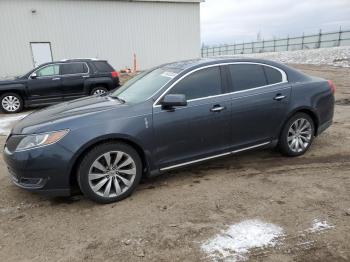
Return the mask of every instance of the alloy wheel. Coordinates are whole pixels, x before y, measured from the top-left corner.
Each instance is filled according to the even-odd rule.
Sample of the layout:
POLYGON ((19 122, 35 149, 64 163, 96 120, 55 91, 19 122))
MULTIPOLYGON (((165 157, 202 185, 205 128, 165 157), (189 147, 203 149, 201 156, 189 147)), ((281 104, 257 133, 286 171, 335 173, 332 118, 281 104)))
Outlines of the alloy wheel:
POLYGON ((136 176, 136 165, 134 160, 131 156, 124 152, 120 151, 112 151, 104 154, 100 156, 95 160, 91 166, 89 171, 88 178, 89 184, 93 192, 98 195, 106 198, 110 198, 115 197, 120 195, 126 191, 132 186, 136 176))
POLYGON ((106 93, 106 91, 102 89, 96 89, 93 93, 93 95, 101 95, 105 93, 106 93))
POLYGON ((20 107, 20 101, 17 97, 10 95, 6 96, 2 99, 2 106, 5 110, 9 112, 13 112, 17 111, 20 107))
POLYGON ((296 153, 299 153, 305 151, 309 145, 311 141, 312 137, 312 126, 308 120, 304 118, 300 118, 293 122, 288 131, 287 138, 288 145, 291 150, 296 153))

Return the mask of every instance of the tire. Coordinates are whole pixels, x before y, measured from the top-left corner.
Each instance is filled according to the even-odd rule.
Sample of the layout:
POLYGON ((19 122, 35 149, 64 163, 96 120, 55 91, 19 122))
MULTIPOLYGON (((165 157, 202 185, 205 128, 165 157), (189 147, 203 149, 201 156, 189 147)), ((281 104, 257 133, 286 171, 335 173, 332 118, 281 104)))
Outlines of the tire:
POLYGON ((78 171, 78 183, 82 192, 85 196, 93 201, 104 204, 119 201, 131 195, 134 190, 139 183, 142 176, 142 163, 140 157, 134 148, 124 143, 112 142, 108 142, 97 146, 85 155, 80 164, 78 171), (107 164, 109 160, 110 165, 107 164))
POLYGON ((6 93, 0 96, 0 105, 1 111, 5 112, 6 113, 17 113, 23 110, 23 99, 18 94, 14 93, 6 93))
POLYGON ((282 154, 290 157, 294 157, 302 155, 309 149, 313 141, 315 132, 315 125, 313 120, 308 114, 304 113, 297 113, 290 118, 284 126, 281 133, 279 140, 279 149, 282 154))
POLYGON ((101 95, 109 91, 104 87, 100 86, 102 87, 97 87, 93 88, 90 94, 91 95, 101 95))

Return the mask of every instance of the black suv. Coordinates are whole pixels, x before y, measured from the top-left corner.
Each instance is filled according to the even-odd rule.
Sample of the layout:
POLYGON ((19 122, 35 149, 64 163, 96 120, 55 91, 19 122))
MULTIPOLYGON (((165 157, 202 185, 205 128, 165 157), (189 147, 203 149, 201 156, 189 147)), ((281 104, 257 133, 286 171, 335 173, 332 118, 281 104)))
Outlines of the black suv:
POLYGON ((24 75, 11 80, 0 81, 0 109, 6 113, 15 113, 19 112, 25 107, 41 105, 47 105, 91 95, 101 94, 119 87, 119 75, 108 62, 104 60, 88 59, 72 59, 55 62, 52 62, 43 64, 24 75))

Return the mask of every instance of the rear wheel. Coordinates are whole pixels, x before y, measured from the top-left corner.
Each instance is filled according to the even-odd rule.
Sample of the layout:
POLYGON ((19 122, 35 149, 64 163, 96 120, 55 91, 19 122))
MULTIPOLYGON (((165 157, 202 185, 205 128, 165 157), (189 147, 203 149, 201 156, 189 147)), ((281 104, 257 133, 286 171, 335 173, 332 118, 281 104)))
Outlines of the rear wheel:
POLYGON ((142 176, 142 162, 137 152, 130 146, 123 143, 112 142, 99 145, 90 151, 82 160, 78 173, 78 180, 81 191, 89 198, 94 201, 101 203, 109 203, 121 200, 129 196, 137 186, 142 176))
POLYGON ((279 148, 282 153, 287 156, 299 156, 303 154, 308 150, 312 143, 314 138, 314 133, 315 129, 313 120, 308 114, 302 113, 298 113, 290 118, 283 128, 280 138, 279 143, 279 148))
POLYGON ((91 92, 91 95, 101 95, 107 92, 108 90, 104 87, 98 87, 94 88, 91 92))
POLYGON ((20 112, 23 108, 23 101, 21 97, 18 94, 14 93, 4 93, 0 98, 0 102, 1 110, 6 113, 16 113, 20 112))

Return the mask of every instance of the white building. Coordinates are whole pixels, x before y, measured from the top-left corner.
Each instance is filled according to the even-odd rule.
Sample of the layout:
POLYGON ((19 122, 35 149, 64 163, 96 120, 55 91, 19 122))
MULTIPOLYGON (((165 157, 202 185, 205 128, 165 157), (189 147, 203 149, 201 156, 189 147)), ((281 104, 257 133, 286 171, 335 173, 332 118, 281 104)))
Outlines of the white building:
POLYGON ((167 62, 200 57, 200 0, 0 0, 0 77, 17 75, 28 71, 35 66, 43 62, 60 60, 68 58, 97 58, 106 59, 118 70, 127 67, 132 68, 134 53, 136 57, 138 69, 146 69, 167 62))

